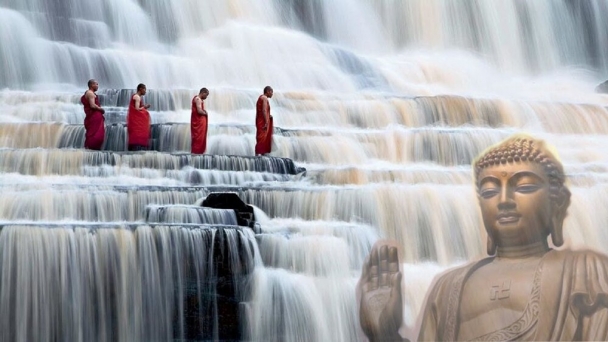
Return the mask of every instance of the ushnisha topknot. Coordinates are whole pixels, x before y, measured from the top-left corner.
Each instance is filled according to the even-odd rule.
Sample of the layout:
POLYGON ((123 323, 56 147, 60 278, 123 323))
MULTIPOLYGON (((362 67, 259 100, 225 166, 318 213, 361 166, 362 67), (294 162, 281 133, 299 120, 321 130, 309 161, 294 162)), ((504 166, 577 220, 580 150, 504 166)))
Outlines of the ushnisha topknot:
POLYGON ((549 149, 546 145, 544 141, 535 139, 531 137, 522 135, 518 135, 510 138, 488 149, 474 162, 475 182, 479 190, 479 174, 485 168, 502 164, 524 162, 536 163, 540 165, 544 171, 549 181, 550 196, 552 201, 556 200, 560 191, 567 191, 569 196, 569 192, 565 185, 565 177, 562 164, 549 149))

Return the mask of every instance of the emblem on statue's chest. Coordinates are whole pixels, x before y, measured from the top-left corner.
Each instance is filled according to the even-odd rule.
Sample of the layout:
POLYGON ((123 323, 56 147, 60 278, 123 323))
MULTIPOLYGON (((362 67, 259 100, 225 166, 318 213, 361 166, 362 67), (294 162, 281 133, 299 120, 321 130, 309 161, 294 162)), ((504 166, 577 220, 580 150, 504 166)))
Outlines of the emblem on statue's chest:
POLYGON ((510 290, 511 280, 505 280, 502 284, 498 285, 493 285, 490 290, 490 300, 496 300, 505 299, 510 297, 510 290))

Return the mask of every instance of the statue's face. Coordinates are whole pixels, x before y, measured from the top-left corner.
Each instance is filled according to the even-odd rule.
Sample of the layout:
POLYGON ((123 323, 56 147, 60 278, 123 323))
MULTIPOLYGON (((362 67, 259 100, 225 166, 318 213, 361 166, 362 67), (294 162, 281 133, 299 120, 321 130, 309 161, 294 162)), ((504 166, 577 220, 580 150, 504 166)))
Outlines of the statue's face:
POLYGON ((551 204, 549 191, 548 180, 541 166, 535 163, 523 162, 515 162, 487 167, 480 172, 478 177, 479 195, 479 201, 486 230, 494 240, 497 246, 503 247, 522 246, 541 241, 546 240, 550 231, 551 213, 551 204))

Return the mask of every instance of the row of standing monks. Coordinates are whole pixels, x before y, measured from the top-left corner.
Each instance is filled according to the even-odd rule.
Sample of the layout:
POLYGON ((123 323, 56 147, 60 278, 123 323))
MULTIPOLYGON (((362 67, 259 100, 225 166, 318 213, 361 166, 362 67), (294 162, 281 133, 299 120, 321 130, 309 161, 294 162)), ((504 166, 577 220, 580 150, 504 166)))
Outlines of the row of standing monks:
MULTIPOLYGON (((149 110, 151 104, 144 104, 142 97, 147 93, 145 84, 138 84, 136 93, 131 96, 126 120, 129 151, 150 150, 151 130, 151 120, 149 110)), ((84 148, 94 150, 101 150, 105 139, 105 111, 101 106, 96 92, 99 87, 98 82, 92 79, 88 81, 88 89, 80 99, 84 107, 85 117, 84 123, 85 131, 85 139, 84 148)), ((269 100, 273 95, 273 89, 267 85, 263 90, 263 94, 259 96, 256 105, 256 138, 255 155, 266 155, 271 152, 273 128, 273 118, 270 114, 269 100)), ((191 104, 191 154, 202 154, 206 152, 208 126, 208 114, 206 110, 205 101, 209 95, 208 88, 201 88, 198 95, 193 97, 191 104)))

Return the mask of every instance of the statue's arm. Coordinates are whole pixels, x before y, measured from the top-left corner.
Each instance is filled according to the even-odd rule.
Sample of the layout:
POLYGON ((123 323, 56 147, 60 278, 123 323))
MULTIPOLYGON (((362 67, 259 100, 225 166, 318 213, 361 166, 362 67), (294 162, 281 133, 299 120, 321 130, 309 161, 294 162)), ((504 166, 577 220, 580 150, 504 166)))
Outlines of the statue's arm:
POLYGON ((572 302, 579 315, 579 326, 577 330, 581 333, 578 339, 586 341, 608 341, 608 256, 599 253, 587 251, 578 255, 575 260, 574 267, 575 274, 577 275, 573 282, 574 286, 572 290, 572 302))
POLYGON ((581 326, 579 331, 581 331, 581 335, 579 340, 584 341, 608 341, 608 309, 605 305, 604 307, 596 311, 592 314, 583 316, 580 322, 581 326))
POLYGON ((438 320, 437 309, 434 303, 433 297, 435 290, 427 298, 424 309, 422 322, 420 327, 419 334, 417 341, 437 341, 438 339, 437 333, 438 329, 438 320))
POLYGON ((445 324, 439 320, 442 304, 445 303, 446 297, 446 285, 451 283, 451 273, 446 273, 435 277, 428 292, 424 302, 423 310, 421 313, 421 319, 417 328, 418 335, 416 341, 437 341, 443 338, 440 332, 444 331, 445 324))

